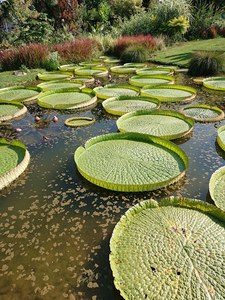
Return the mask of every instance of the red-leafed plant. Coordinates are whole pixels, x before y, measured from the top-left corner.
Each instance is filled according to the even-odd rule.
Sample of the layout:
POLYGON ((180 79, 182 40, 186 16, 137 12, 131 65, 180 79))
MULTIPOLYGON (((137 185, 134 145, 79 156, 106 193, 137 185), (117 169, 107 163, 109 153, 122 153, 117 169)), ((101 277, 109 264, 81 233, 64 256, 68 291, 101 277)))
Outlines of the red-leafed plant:
POLYGON ((137 45, 145 47, 147 50, 152 51, 153 51, 156 46, 156 40, 150 35, 138 35, 136 36, 125 36, 118 39, 115 44, 114 51, 115 55, 120 56, 124 50, 130 46, 137 45))
POLYGON ((29 68, 33 68, 40 67, 43 63, 47 56, 49 52, 48 48, 46 45, 38 44, 30 44, 16 48, 14 48, 0 52, 0 58, 1 68, 4 70, 15 70, 21 67, 21 65, 24 65, 29 68))
POLYGON ((69 63, 75 63, 83 61, 81 60, 86 60, 90 59, 96 50, 98 49, 99 45, 94 39, 88 38, 81 38, 68 42, 54 45, 53 48, 54 51, 57 51, 62 60, 63 61, 69 63))

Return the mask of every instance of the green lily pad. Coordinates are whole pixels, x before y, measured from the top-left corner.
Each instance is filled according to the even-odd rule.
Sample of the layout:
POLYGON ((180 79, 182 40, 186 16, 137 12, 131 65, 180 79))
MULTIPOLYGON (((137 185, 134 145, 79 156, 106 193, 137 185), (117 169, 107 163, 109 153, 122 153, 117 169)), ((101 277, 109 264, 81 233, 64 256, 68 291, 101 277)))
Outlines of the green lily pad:
POLYGON ((7 101, 0 101, 0 121, 5 121, 13 119, 18 118, 26 114, 27 110, 27 109, 22 103, 7 101))
POLYGON ((65 65, 61 65, 59 68, 60 71, 65 72, 73 72, 77 66, 77 64, 69 64, 65 65))
POLYGON ((137 68, 135 67, 137 66, 128 66, 123 65, 119 66, 115 66, 110 68, 110 70, 112 73, 121 74, 126 74, 135 73, 137 68))
POLYGON ((120 63, 120 59, 118 59, 114 57, 106 57, 108 58, 104 59, 104 63, 109 64, 115 64, 120 63))
POLYGON ((82 66, 89 68, 98 67, 102 67, 101 64, 100 64, 97 62, 80 62, 79 65, 82 66))
POLYGON ((127 67, 128 65, 129 67, 142 68, 147 67, 147 64, 145 63, 139 63, 129 62, 131 63, 126 63, 123 65, 127 67))
POLYGON ((204 86, 210 89, 222 91, 225 91, 225 77, 210 77, 212 78, 207 78, 203 80, 203 86, 204 86))
POLYGON ((130 84, 135 86, 142 87, 148 85, 157 85, 170 84, 174 84, 174 78, 170 76, 162 75, 141 75, 137 76, 134 76, 128 79, 130 84))
POLYGON ((224 166, 220 168, 213 173, 210 179, 209 186, 209 190, 211 197, 214 201, 216 206, 225 211, 225 168, 224 166))
POLYGON ((168 185, 179 180, 185 173, 188 163, 188 159, 185 153, 176 145, 166 140, 160 138, 138 133, 115 133, 100 136, 93 138, 86 142, 85 147, 79 147, 75 152, 75 160, 78 170, 85 179, 99 186, 107 189, 125 192, 146 191, 154 190, 168 185))
POLYGON ((220 127, 217 132, 217 142, 221 148, 225 151, 225 125, 224 125, 220 127))
POLYGON ((93 83, 94 83, 95 80, 94 77, 90 76, 77 76, 73 78, 72 81, 76 83, 76 82, 80 83, 78 82, 83 82, 84 84, 93 83))
POLYGON ((108 71, 107 68, 103 67, 95 67, 91 68, 87 67, 79 67, 75 69, 75 74, 81 76, 94 76, 98 75, 102 76, 106 76, 108 75, 108 71))
POLYGON ((36 86, 38 87, 43 91, 48 91, 61 89, 65 89, 70 88, 68 89, 75 88, 80 88, 84 87, 84 86, 82 81, 78 82, 78 81, 75 82, 67 80, 65 81, 58 80, 56 81, 50 81, 42 83, 36 86))
POLYGON ((196 121, 201 122, 216 122, 221 120, 224 119, 224 112, 220 109, 217 107, 213 106, 213 107, 206 105, 194 105, 186 107, 181 111, 185 116, 187 116, 192 118, 196 121))
POLYGON ((72 90, 66 89, 60 89, 62 90, 51 91, 42 93, 38 98, 38 105, 44 108, 49 108, 62 110, 66 109, 70 110, 71 109, 82 109, 91 105, 92 105, 97 102, 97 99, 92 92, 92 90, 88 89, 70 89, 72 90))
POLYGON ((127 95, 130 96, 137 96, 139 92, 139 89, 130 85, 107 85, 104 87, 98 87, 94 88, 94 92, 95 92, 97 97, 101 99, 107 99, 112 97, 123 96, 127 95))
POLYGON ((117 126, 120 132, 135 132, 147 134, 164 138, 170 140, 180 138, 190 133, 193 129, 194 125, 194 121, 190 118, 186 117, 180 113, 174 111, 164 110, 150 110, 145 111, 137 111, 125 114, 117 120, 117 126))
POLYGON ((129 112, 141 110, 147 110, 159 108, 160 104, 159 100, 153 98, 138 96, 119 96, 117 97, 110 98, 108 99, 103 101, 102 104, 104 108, 108 113, 121 116, 122 115, 129 112))
POLYGON ((140 203, 129 209, 115 226, 110 242, 110 263, 114 278, 115 285, 125 300, 166 299, 180 300, 203 299, 212 299, 223 300, 225 293, 225 270, 223 266, 225 261, 224 252, 225 230, 225 213, 214 206, 198 200, 183 198, 174 198, 170 199, 164 199, 159 203, 153 200, 148 200, 140 203))
POLYGON ((144 96, 154 97, 158 99, 162 102, 177 102, 177 101, 186 103, 192 101, 196 96, 196 90, 192 88, 187 86, 175 85, 161 85, 160 87, 158 86, 144 86, 141 90, 141 95, 144 96))
POLYGON ((71 118, 70 118, 65 121, 65 125, 69 127, 75 127, 86 126, 94 123, 96 120, 92 118, 88 117, 73 117, 71 118))
POLYGON ((32 100, 35 100, 40 93, 40 89, 35 87, 30 87, 18 86, 14 86, 16 87, 11 87, 0 89, 0 101, 14 101, 18 102, 19 101, 28 102, 32 100))
POLYGON ((15 140, 10 143, 3 139, 0 139, 0 190, 4 188, 9 185, 23 173, 27 167, 29 163, 30 159, 30 155, 23 143, 19 141, 15 140))
POLYGON ((47 72, 39 73, 37 76, 40 80, 47 81, 60 80, 64 79, 68 79, 72 77, 72 72, 64 72, 58 71, 54 71, 52 72, 47 72))
POLYGON ((139 69, 136 71, 137 75, 161 75, 159 74, 166 75, 170 75, 172 72, 173 71, 169 68, 141 68, 143 69, 139 69))

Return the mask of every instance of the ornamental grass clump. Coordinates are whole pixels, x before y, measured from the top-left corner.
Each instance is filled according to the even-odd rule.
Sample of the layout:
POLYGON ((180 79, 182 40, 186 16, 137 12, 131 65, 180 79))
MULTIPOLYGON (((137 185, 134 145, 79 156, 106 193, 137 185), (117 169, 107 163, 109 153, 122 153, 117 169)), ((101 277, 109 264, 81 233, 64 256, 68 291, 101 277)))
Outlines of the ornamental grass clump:
POLYGON ((188 75, 193 76, 204 76, 215 75, 223 71, 224 69, 225 58, 222 54, 221 52, 211 51, 199 51, 195 53, 194 52, 192 59, 191 59, 189 64, 188 75))
POLYGON ((145 48, 150 52, 151 52, 155 49, 156 45, 156 42, 154 38, 150 34, 146 35, 141 34, 141 35, 134 36, 136 35, 130 36, 125 36, 121 38, 120 38, 116 41, 113 53, 115 56, 120 57, 122 52, 125 51, 128 47, 133 46, 141 46, 145 48))
POLYGON ((0 52, 0 60, 1 68, 3 71, 19 69, 22 65, 26 65, 26 67, 31 68, 36 68, 41 67, 43 63, 46 59, 48 55, 49 51, 47 46, 42 44, 32 43, 34 44, 30 44, 16 48, 14 48, 0 52))
POLYGON ((80 38, 72 40, 66 43, 63 43, 57 44, 52 47, 53 51, 57 51, 62 60, 66 63, 77 63, 83 61, 88 60, 92 58, 94 54, 98 53, 98 51, 95 51, 100 48, 100 44, 95 41, 94 39, 88 38, 80 38))
POLYGON ((149 54, 147 49, 144 47, 140 45, 132 45, 134 46, 130 46, 123 51, 120 57, 121 62, 124 63, 132 62, 136 63, 141 62, 145 62, 148 58, 149 54))

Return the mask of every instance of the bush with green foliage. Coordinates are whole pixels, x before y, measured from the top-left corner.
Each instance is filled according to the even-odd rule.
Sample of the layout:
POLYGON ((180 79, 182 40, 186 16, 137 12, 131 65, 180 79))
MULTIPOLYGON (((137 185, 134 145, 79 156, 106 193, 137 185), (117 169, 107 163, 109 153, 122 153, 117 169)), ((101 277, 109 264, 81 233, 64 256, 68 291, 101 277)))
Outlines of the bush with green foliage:
POLYGON ((149 55, 149 53, 145 46, 138 45, 134 45, 127 47, 122 53, 120 57, 121 62, 124 63, 132 62, 135 63, 144 62, 148 59, 149 55))
POLYGON ((112 14, 115 19, 122 18, 122 19, 126 18, 130 18, 131 16, 136 14, 141 11, 143 11, 142 6, 142 0, 122 0, 124 1, 118 0, 110 0, 111 7, 112 11, 112 14))
POLYGON ((222 9, 217 6, 213 3, 208 3, 205 0, 199 1, 198 5, 194 7, 193 12, 193 14, 194 18, 192 18, 190 24, 190 28, 185 36, 189 39, 203 38, 204 39, 213 38, 217 36, 218 27, 219 28, 225 28, 225 17, 222 9))
POLYGON ((192 17, 192 6, 190 0, 165 0, 161 2, 158 1, 152 4, 148 12, 146 12, 132 16, 130 20, 124 22, 121 28, 122 35, 136 35, 141 33, 146 34, 158 35, 161 34, 168 36, 173 39, 175 38, 179 39, 187 30, 189 26, 189 21, 192 17))
POLYGON ((216 75, 224 70, 225 63, 225 59, 224 55, 220 52, 212 51, 199 51, 195 53, 194 52, 192 59, 191 59, 189 64, 188 75, 193 76, 207 76, 216 75))
POLYGON ((51 52, 46 58, 43 63, 43 67, 48 71, 54 71, 58 69, 60 65, 60 61, 59 57, 58 52, 51 52))

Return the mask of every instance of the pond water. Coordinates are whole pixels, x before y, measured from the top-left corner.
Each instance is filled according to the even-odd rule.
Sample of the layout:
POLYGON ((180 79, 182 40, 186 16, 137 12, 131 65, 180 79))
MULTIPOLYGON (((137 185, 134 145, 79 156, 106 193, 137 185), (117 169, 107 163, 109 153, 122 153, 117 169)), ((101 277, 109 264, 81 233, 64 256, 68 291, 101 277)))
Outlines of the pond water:
MULTIPOLYGON (((54 111, 43 110, 34 105, 29 105, 29 112, 26 117, 21 120, 12 121, 12 125, 1 127, 0 132, 2 137, 17 137, 26 145, 31 155, 31 161, 28 170, 14 183, 9 188, 2 191, 0 195, 0 299, 4 300, 55 299, 123 300, 114 286, 109 263, 109 241, 115 225, 128 208, 143 200, 151 198, 158 200, 165 196, 176 195, 199 199, 213 203, 208 192, 208 185, 211 174, 217 169, 224 165, 225 154, 216 143, 217 128, 223 125, 225 121, 214 123, 196 123, 193 131, 188 137, 174 141, 186 152, 189 158, 189 166, 185 177, 177 183, 166 188, 151 192, 137 193, 122 193, 104 190, 88 182, 80 176, 76 169, 73 157, 76 148, 92 137, 103 134, 117 131, 116 118, 105 113, 100 102, 93 109, 83 112, 75 112, 71 114, 65 114, 54 111), (95 123, 86 127, 72 128, 64 126, 64 120, 72 116, 84 116, 97 118, 95 123), (41 116, 45 121, 37 125, 34 121, 35 114, 41 116), (56 124, 51 121, 54 115, 60 119, 56 124), (17 127, 21 128, 23 132, 15 133, 17 127)), ((225 109, 225 93, 213 93, 196 86, 183 74, 178 74, 175 83, 191 85, 197 88, 199 92, 197 97, 193 103, 203 103, 213 105, 225 109)), ((162 105, 162 108, 179 109, 185 105, 162 105)), ((127 81, 126 77, 119 81, 127 81)))

